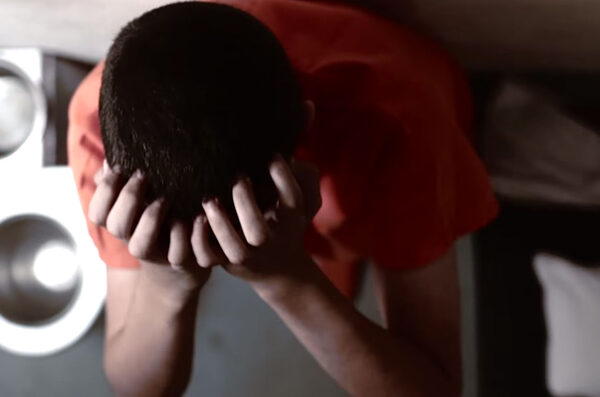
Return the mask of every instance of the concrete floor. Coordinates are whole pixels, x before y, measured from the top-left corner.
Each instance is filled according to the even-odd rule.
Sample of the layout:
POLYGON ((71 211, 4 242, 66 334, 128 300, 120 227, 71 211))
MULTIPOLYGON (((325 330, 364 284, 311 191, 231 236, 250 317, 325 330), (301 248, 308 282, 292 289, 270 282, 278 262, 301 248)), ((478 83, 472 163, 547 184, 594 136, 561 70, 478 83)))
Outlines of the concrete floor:
MULTIPOLYGON (((254 396, 340 396, 344 395, 302 347, 273 312, 243 283, 228 276, 222 269, 217 269, 203 291, 199 305, 196 337, 194 374, 186 396, 208 396, 231 397, 254 396)), ((0 395, 8 397, 61 396, 81 396, 94 397, 109 396, 110 392, 103 375, 101 366, 104 320, 101 316, 89 333, 76 345, 54 356, 39 358, 18 357, 0 350, 0 395)), ((365 297, 358 304, 373 317, 377 317, 374 301, 365 297)))
MULTIPOLYGON (((308 354, 270 308, 263 303, 247 285, 229 276, 222 270, 216 269, 201 296, 198 312, 195 353, 195 364, 191 383, 185 396, 251 397, 340 396, 345 395, 308 354)), ((0 351, 0 395, 7 397, 76 396, 96 397, 111 396, 103 375, 101 365, 104 320, 101 316, 89 333, 76 345, 56 355, 42 358, 31 358, 19 357, 0 351)), ((461 264, 461 281, 463 285, 463 330, 465 365, 465 396, 473 396, 475 388, 473 310, 470 288, 472 281, 469 276, 471 267, 469 241, 464 239, 459 245, 461 264)), ((357 303, 359 310, 375 321, 379 318, 368 271, 365 284, 357 303)))

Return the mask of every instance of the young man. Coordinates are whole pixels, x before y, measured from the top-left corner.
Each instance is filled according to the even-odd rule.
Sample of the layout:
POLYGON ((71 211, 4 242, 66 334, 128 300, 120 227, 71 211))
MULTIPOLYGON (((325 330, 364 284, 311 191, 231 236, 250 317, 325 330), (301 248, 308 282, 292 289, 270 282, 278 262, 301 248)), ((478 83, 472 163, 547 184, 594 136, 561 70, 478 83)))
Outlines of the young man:
POLYGON ((212 3, 180 3, 153 10, 127 25, 114 42, 106 61, 92 72, 74 95, 70 111, 69 155, 84 211, 90 216, 89 231, 108 267, 107 324, 105 368, 110 384, 119 395, 175 395, 185 390, 191 370, 196 307, 199 292, 212 266, 221 265, 233 275, 247 281, 265 302, 270 305, 328 373, 351 395, 459 395, 461 379, 459 304, 454 243, 459 236, 479 228, 496 215, 496 205, 486 175, 470 143, 469 93, 459 69, 442 51, 429 42, 369 12, 335 3, 275 0, 212 3), (386 328, 379 327, 360 315, 341 293, 352 295, 358 262, 368 257, 375 261, 378 298, 386 328))

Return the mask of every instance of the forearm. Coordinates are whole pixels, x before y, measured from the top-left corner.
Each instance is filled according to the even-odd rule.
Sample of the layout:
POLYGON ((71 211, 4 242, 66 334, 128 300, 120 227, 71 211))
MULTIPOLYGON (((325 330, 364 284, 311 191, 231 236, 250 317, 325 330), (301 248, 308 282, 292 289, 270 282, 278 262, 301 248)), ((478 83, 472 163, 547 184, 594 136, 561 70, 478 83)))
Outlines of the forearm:
POLYGON ((318 270, 311 283, 286 282, 275 290, 260 286, 256 289, 259 294, 278 314, 290 329, 321 365, 347 392, 354 396, 443 396, 458 395, 458 384, 451 379, 437 362, 407 340, 395 337, 360 314, 347 299, 342 296, 318 270))
POLYGON ((177 295, 169 294, 168 286, 159 286, 142 268, 133 298, 125 321, 113 335, 107 335, 104 361, 107 378, 115 393, 120 396, 156 396, 167 395, 172 396, 182 394, 188 384, 193 361, 195 320, 198 297, 198 291, 191 291, 177 295))

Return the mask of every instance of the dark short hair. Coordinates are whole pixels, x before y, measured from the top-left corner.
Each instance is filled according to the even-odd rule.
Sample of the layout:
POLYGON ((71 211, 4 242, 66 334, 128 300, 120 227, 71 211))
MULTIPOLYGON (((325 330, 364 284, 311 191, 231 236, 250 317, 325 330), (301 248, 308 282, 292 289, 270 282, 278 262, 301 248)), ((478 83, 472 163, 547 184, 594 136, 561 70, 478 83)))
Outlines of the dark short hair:
POLYGON ((232 209, 231 188, 240 175, 248 176, 252 181, 259 205, 263 210, 275 203, 275 191, 268 173, 268 166, 276 152, 290 158, 305 123, 305 117, 299 88, 291 64, 278 40, 268 28, 248 13, 226 5, 198 2, 182 2, 168 5, 149 11, 126 25, 114 40, 105 62, 99 107, 102 135, 107 161, 112 166, 118 165, 126 177, 139 168, 145 173, 149 184, 148 200, 165 196, 172 204, 172 216, 185 218, 200 213, 202 199, 217 197, 228 209, 232 209))

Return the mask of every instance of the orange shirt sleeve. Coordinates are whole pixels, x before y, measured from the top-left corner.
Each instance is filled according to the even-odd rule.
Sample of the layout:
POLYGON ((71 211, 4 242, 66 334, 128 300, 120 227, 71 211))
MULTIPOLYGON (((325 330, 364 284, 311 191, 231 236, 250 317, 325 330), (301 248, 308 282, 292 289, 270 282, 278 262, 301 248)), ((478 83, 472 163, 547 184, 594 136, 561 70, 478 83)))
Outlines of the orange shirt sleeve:
POLYGON ((314 221, 331 244, 339 246, 339 252, 330 254, 342 258, 350 258, 345 262, 362 258, 371 258, 376 265, 386 268, 405 269, 427 265, 447 252, 457 239, 484 226, 496 216, 498 207, 487 173, 470 140, 465 128, 456 117, 445 117, 440 113, 433 117, 425 107, 413 119, 397 120, 375 109, 355 108, 346 112, 347 117, 332 116, 333 120, 323 121, 321 133, 334 123, 344 126, 345 139, 334 139, 331 144, 319 140, 336 158, 332 166, 312 151, 306 156, 323 164, 321 187, 324 204, 314 221))
POLYGON ((362 230, 362 235, 366 237, 366 250, 377 265, 387 268, 411 268, 426 265, 446 253, 457 239, 484 226, 496 216, 498 208, 486 171, 466 135, 448 120, 444 124, 434 118, 422 126, 435 132, 427 135, 419 133, 390 135, 376 169, 372 175, 372 181, 367 187, 369 194, 363 203, 358 222, 351 223, 351 228, 362 230), (448 130, 458 129, 454 133, 440 132, 444 129, 448 130))
MULTIPOLYGON (((447 252, 457 239, 484 226, 497 215, 498 207, 486 170, 473 145, 469 112, 470 96, 459 68, 453 73, 449 67, 432 79, 423 78, 424 84, 413 83, 410 90, 403 90, 400 85, 391 84, 381 92, 380 102, 369 106, 356 102, 347 104, 344 112, 332 112, 321 120, 322 124, 316 138, 342 125, 345 137, 324 144, 322 138, 314 140, 313 146, 326 146, 320 149, 324 156, 313 158, 327 168, 328 173, 324 173, 332 182, 330 187, 322 184, 322 191, 335 205, 324 206, 316 219, 319 223, 332 225, 327 233, 331 240, 336 241, 358 257, 372 259, 376 265, 386 268, 405 269, 427 265, 447 252), (324 158, 328 152, 336 155, 335 166, 328 166, 324 158), (394 115, 387 109, 399 109, 394 115)), ((395 67, 402 76, 418 76, 413 69, 404 69, 401 61, 393 65, 382 65, 378 70, 385 74, 385 67, 395 67)), ((438 64, 448 63, 447 59, 440 53, 438 64)))
POLYGON ((77 89, 71 101, 69 109, 69 122, 67 143, 68 147, 68 161, 73 173, 82 208, 87 220, 87 227, 102 260, 110 267, 137 268, 139 264, 138 260, 130 255, 126 245, 120 240, 112 236, 108 231, 93 224, 87 218, 87 214, 90 201, 95 190, 94 175, 102 166, 105 157, 101 136, 98 109, 99 97, 103 64, 101 63, 94 68, 77 89))
POLYGON ((458 65, 434 45, 429 43, 430 56, 423 59, 422 71, 432 67, 430 76, 417 74, 418 64, 406 69, 400 59, 396 62, 397 73, 421 80, 422 84, 412 83, 411 90, 403 90, 400 85, 390 85, 385 93, 388 109, 411 108, 397 113, 397 118, 375 116, 370 124, 379 126, 382 132, 379 155, 366 183, 360 209, 348 218, 348 235, 363 237, 362 242, 347 240, 352 244, 363 247, 362 253, 371 257, 378 266, 389 268, 413 268, 429 264, 447 252, 457 239, 484 226, 497 216, 498 206, 487 171, 475 149, 471 109, 471 96, 466 77, 458 65))

